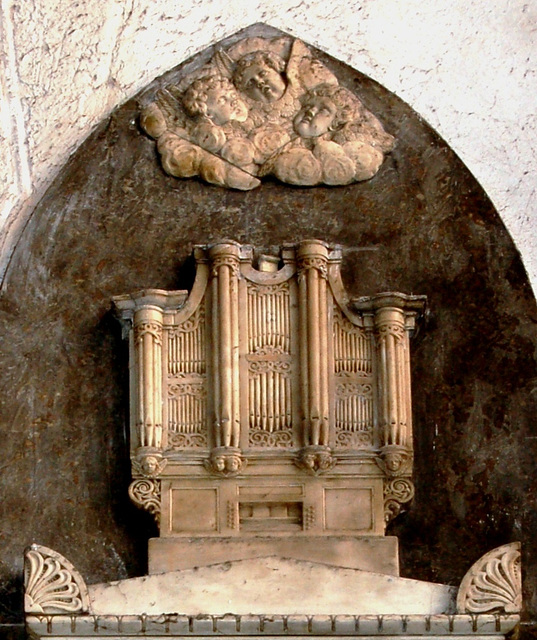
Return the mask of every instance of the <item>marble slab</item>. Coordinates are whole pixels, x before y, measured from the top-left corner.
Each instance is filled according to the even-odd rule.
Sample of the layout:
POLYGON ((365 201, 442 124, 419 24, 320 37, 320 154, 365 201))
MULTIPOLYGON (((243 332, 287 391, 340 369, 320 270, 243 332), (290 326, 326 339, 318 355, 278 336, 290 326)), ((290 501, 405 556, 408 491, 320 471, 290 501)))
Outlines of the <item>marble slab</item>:
POLYGON ((264 614, 271 612, 287 615, 306 613, 313 615, 369 614, 374 615, 395 614, 419 614, 428 615, 452 612, 457 589, 452 587, 324 564, 272 556, 268 557, 227 562, 204 567, 147 576, 88 587, 91 611, 95 615, 153 615, 169 613, 207 614, 222 615, 231 612, 235 614, 264 614))

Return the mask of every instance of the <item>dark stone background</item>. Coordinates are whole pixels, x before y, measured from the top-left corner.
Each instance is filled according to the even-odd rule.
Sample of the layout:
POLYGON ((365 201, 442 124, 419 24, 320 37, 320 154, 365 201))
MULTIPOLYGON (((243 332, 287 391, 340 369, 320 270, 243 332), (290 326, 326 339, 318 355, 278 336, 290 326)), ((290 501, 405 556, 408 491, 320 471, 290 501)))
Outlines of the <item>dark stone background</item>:
MULTIPOLYGON (((126 350, 111 312, 110 297, 147 287, 170 289, 189 287, 193 277, 189 256, 193 244, 229 238, 265 246, 314 237, 345 246, 344 279, 353 296, 391 290, 428 295, 430 312, 413 343, 413 384, 416 460, 416 495, 412 509, 392 523, 389 532, 400 537, 402 575, 457 585, 472 563, 491 548, 516 540, 522 540, 526 618, 530 622, 537 611, 537 525, 535 460, 537 437, 536 305, 518 254, 495 209, 473 177, 441 139, 401 100, 365 76, 318 52, 344 85, 354 90, 397 139, 396 147, 373 180, 345 187, 294 188, 270 181, 250 193, 228 191, 193 180, 179 180, 163 174, 154 145, 138 128, 139 102, 135 98, 116 110, 79 149, 37 207, 14 252, 0 300, 0 376, 1 428, 0 467, 3 491, 0 506, 0 631, 13 638, 22 620, 22 560, 24 547, 34 541, 51 547, 69 558, 89 583, 138 576, 146 570, 146 539, 156 532, 148 516, 130 505, 127 495, 129 476, 127 433, 126 350)), ((150 86, 142 102, 160 85, 184 73, 185 64, 150 86)), ((210 49, 189 66, 210 57, 210 49)))

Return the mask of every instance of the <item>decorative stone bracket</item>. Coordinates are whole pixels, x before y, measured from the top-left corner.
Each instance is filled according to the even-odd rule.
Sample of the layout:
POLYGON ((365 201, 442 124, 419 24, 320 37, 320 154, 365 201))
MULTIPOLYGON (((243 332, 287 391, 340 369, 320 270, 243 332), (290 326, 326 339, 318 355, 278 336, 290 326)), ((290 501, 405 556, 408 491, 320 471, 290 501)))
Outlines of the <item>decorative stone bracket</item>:
POLYGON ((390 522, 394 518, 401 513, 414 497, 414 486, 411 478, 405 477, 398 477, 385 480, 384 485, 384 515, 386 523, 390 522))
POLYGON ((147 511, 154 516, 158 525, 160 523, 161 505, 161 484, 160 480, 148 478, 134 480, 129 487, 129 496, 135 505, 147 511))

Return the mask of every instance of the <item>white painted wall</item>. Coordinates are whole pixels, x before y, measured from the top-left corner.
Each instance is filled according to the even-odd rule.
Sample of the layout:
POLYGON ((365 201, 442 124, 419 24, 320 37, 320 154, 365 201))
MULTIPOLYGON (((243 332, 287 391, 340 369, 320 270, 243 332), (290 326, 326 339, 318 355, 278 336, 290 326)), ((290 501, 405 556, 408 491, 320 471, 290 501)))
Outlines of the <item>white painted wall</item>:
POLYGON ((537 193, 537 1, 532 0, 309 0, 0 0, 0 176, 8 176, 0 191, 0 219, 3 246, 0 266, 5 267, 10 251, 31 210, 65 162, 98 123, 120 104, 157 76, 210 44, 255 22, 265 22, 306 40, 367 74, 404 99, 439 132, 475 175, 495 204, 520 251, 534 288, 537 292, 537 208, 535 204, 537 193))

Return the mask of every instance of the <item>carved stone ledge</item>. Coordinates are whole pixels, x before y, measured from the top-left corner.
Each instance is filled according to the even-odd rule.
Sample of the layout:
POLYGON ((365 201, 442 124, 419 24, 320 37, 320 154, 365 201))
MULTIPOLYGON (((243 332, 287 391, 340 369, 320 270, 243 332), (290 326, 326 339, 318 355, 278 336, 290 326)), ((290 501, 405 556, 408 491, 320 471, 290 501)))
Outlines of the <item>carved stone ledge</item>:
POLYGON ((25 612, 34 614, 45 613, 87 613, 89 609, 89 600, 88 591, 83 579, 70 562, 58 553, 42 545, 34 544, 25 551, 24 572, 24 583, 25 591, 24 604, 25 612))
POLYGON ((173 614, 155 616, 145 615, 39 616, 27 616, 28 629, 38 638, 54 635, 65 637, 123 638, 127 640, 136 637, 149 639, 165 637, 185 638, 214 637, 234 638, 239 637, 306 637, 315 638, 338 637, 386 637, 388 629, 390 637, 435 637, 482 638, 488 636, 495 639, 512 631, 519 622, 519 616, 475 615, 338 615, 334 616, 312 615, 260 615, 192 616, 173 614))
POLYGON ((136 506, 147 511, 155 517, 157 524, 160 524, 161 502, 161 484, 159 480, 148 478, 134 480, 131 484, 128 491, 131 499, 136 506))
POLYGON ((301 469, 312 475, 319 475, 333 469, 338 460, 333 456, 330 447, 319 445, 312 445, 304 448, 299 452, 298 456, 295 460, 295 464, 301 469))
POLYGON ((414 496, 414 486, 412 480, 407 477, 398 477, 390 480, 386 480, 384 486, 384 515, 386 523, 390 522, 394 518, 400 513, 405 510, 404 506, 410 502, 414 496))
POLYGON ((509 614, 521 612, 522 603, 521 580, 521 564, 520 543, 516 542, 501 546, 486 554, 473 565, 462 580, 457 597, 457 612, 477 614, 495 612, 509 614))
POLYGON ((204 461, 205 468, 210 472, 219 476, 230 477, 236 476, 244 470, 247 464, 247 460, 243 458, 241 450, 235 447, 216 447, 211 451, 211 455, 209 459, 204 461))

